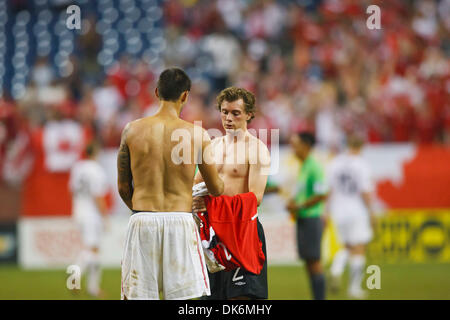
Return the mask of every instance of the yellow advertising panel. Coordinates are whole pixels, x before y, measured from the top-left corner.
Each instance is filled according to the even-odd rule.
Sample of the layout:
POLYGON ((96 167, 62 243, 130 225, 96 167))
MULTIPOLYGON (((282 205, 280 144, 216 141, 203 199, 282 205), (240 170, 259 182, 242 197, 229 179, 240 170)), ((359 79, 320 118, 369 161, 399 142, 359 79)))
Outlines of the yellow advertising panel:
MULTIPOLYGON (((379 218, 373 238, 367 249, 367 256, 370 261, 375 261, 387 263, 408 262, 450 262, 450 209, 436 210, 420 209, 422 210, 394 210, 390 211, 384 216, 379 218)), ((337 234, 333 225, 330 222, 325 232, 324 243, 325 262, 330 262, 331 259, 341 246, 337 234)))

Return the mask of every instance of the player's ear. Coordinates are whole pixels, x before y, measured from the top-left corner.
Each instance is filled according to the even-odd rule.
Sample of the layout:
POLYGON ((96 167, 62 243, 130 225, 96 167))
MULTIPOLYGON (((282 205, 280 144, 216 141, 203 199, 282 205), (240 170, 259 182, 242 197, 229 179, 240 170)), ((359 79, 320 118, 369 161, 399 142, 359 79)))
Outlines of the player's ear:
POLYGON ((158 88, 155 88, 155 92, 154 90, 155 96, 159 99, 160 98, 159 95, 158 88))
POLYGON ((182 104, 186 103, 187 99, 188 99, 189 91, 185 91, 181 94, 180 99, 180 100, 182 104))

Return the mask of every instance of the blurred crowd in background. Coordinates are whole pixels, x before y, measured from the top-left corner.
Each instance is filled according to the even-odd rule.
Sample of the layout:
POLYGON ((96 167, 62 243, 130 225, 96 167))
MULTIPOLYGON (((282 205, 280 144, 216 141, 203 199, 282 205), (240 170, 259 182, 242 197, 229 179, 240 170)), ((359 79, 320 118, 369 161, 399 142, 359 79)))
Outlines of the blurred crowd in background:
POLYGON ((61 23, 46 27, 45 20, 52 16, 62 20, 68 16, 64 8, 73 1, 36 0, 32 6, 29 1, 14 0, 0 4, 0 14, 5 22, 0 24, 0 41, 12 39, 15 49, 2 48, 15 64, 11 82, 6 86, 5 60, 0 71, 3 81, 0 92, 0 160, 6 154, 9 144, 20 136, 29 134, 51 121, 77 121, 89 136, 99 138, 105 148, 118 148, 122 129, 127 122, 156 112, 158 105, 154 90, 159 73, 167 66, 183 67, 193 79, 191 94, 181 116, 188 121, 202 121, 204 128, 222 128, 215 103, 217 93, 229 85, 244 87, 256 94, 257 112, 250 128, 280 129, 280 143, 287 143, 290 134, 305 129, 313 130, 321 146, 338 150, 348 132, 359 132, 369 143, 390 142, 405 142, 450 144, 450 0, 391 1, 327 0, 174 0, 168 1, 124 0, 81 1, 82 30, 61 29, 61 23), (368 30, 366 9, 371 3, 381 7, 381 30, 368 30), (53 48, 54 33, 62 37, 57 49, 53 48), (27 42, 34 48, 27 54, 27 42), (8 30, 20 33, 8 35, 8 30), (20 36, 25 37, 23 45, 20 36))

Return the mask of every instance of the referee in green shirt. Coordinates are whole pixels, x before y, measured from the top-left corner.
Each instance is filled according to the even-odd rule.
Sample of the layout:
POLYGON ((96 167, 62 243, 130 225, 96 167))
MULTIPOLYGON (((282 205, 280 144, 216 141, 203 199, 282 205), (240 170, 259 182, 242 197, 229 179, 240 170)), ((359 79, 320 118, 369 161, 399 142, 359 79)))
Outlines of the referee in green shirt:
POLYGON ((297 242, 299 257, 305 261, 309 276, 314 299, 319 300, 325 300, 325 279, 323 269, 321 263, 321 241, 324 225, 321 218, 324 208, 324 201, 327 197, 327 193, 325 189, 324 171, 321 165, 312 155, 312 150, 315 143, 315 138, 313 134, 308 132, 302 132, 291 137, 290 143, 296 156, 302 161, 302 165, 296 186, 297 190, 294 198, 289 203, 287 207, 288 211, 295 217, 297 230, 297 242))

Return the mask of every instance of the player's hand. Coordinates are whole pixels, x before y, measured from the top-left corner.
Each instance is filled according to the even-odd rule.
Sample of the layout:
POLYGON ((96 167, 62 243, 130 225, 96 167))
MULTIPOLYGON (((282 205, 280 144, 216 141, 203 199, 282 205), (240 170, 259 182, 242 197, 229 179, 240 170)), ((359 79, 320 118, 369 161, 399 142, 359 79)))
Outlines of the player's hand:
POLYGON ((198 212, 202 212, 206 211, 206 206, 203 197, 199 196, 200 197, 193 197, 192 208, 192 212, 196 213, 198 212))
POLYGON ((376 230, 377 226, 377 219, 374 214, 370 214, 370 223, 373 230, 374 231, 376 230))
POLYGON ((329 218, 327 214, 324 214, 320 217, 322 222, 323 228, 324 229, 326 229, 328 222, 329 218))
POLYGON ((296 213, 295 211, 289 211, 290 220, 294 222, 296 222, 297 218, 296 213))

